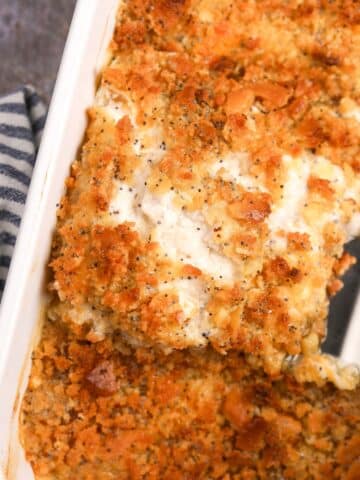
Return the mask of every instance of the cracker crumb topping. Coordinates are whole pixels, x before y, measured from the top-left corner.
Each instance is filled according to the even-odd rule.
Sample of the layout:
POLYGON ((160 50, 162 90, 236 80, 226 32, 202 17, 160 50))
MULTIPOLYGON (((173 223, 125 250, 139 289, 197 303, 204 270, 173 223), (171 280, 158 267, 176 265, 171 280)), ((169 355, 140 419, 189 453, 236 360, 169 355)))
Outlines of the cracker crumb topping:
POLYGON ((60 206, 51 257, 51 300, 41 342, 34 353, 33 369, 22 407, 21 431, 26 452, 38 479, 221 479, 225 480, 322 479, 357 480, 360 476, 360 409, 359 372, 318 353, 325 334, 329 299, 343 286, 340 278, 356 260, 344 251, 344 244, 360 234, 360 10, 357 2, 349 0, 236 0, 128 0, 120 5, 112 46, 112 62, 104 69, 94 105, 88 112, 89 122, 82 152, 72 166, 60 206))

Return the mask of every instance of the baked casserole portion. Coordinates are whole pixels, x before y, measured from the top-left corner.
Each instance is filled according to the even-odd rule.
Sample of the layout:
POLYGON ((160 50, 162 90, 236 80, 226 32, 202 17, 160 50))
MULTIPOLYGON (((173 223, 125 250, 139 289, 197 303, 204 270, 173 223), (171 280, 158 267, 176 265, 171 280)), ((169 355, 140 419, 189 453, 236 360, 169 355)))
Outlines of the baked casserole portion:
POLYGON ((360 232, 360 4, 349 0, 243 0, 129 0, 121 4, 112 46, 112 59, 101 78, 80 158, 73 165, 60 206, 51 259, 51 298, 41 340, 33 355, 33 368, 21 411, 21 434, 25 452, 38 480, 217 480, 358 480, 360 476, 360 391, 358 371, 318 352, 325 333, 329 297, 341 289, 341 276, 355 260, 342 247, 360 232))
POLYGON ((358 4, 350 1, 184 1, 131 1, 121 6, 112 47, 113 61, 104 71, 94 107, 89 112, 90 123, 81 157, 73 166, 66 195, 61 204, 51 264, 54 274, 53 288, 58 296, 49 314, 55 319, 89 325, 89 339, 95 341, 117 333, 135 346, 146 345, 168 350, 211 345, 221 353, 234 349, 256 356, 270 374, 278 372, 285 356, 315 352, 324 335, 329 296, 342 287, 339 277, 354 261, 343 249, 343 244, 359 233, 359 151, 360 147, 359 70, 360 37, 358 4))
POLYGON ((70 330, 60 323, 46 321, 42 341, 34 353, 32 376, 22 405, 21 430, 26 454, 38 480, 260 480, 278 479, 295 480, 358 480, 360 476, 360 390, 340 391, 329 383, 320 387, 310 383, 298 384, 290 374, 273 380, 260 369, 250 367, 241 354, 230 352, 226 357, 208 348, 204 351, 175 351, 171 354, 154 353, 151 349, 124 350, 120 354, 110 338, 94 344, 86 340, 86 329, 70 330))

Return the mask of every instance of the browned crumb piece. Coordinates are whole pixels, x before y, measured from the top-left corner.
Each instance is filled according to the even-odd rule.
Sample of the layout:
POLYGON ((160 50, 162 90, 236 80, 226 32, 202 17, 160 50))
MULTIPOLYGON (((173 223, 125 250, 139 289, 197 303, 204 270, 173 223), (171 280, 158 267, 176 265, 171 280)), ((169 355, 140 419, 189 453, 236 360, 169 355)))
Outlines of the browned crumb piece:
POLYGON ((114 344, 108 339, 95 344, 85 341, 86 331, 74 333, 57 324, 46 322, 41 343, 34 354, 34 362, 29 386, 22 406, 21 429, 27 457, 33 466, 37 479, 134 479, 160 479, 167 480, 200 479, 249 480, 278 478, 300 480, 321 479, 358 480, 360 476, 360 391, 339 391, 329 384, 319 388, 310 383, 298 384, 288 375, 271 381, 261 370, 252 369, 239 354, 232 353, 224 357, 211 350, 202 351, 176 352, 168 356, 157 355, 144 350, 131 351, 126 354, 117 353, 114 344))
POLYGON ((86 380, 94 393, 102 396, 111 395, 115 393, 118 389, 112 363, 109 361, 101 361, 96 364, 86 377, 86 380))

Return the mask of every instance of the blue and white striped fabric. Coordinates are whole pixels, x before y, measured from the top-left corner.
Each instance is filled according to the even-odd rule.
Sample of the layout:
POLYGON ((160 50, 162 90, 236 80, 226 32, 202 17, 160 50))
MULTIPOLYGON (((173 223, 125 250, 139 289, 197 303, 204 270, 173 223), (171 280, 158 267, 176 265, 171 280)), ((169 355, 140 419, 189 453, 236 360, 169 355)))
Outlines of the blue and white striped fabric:
POLYGON ((2 294, 18 231, 30 182, 36 154, 46 117, 46 110, 45 105, 32 87, 27 86, 0 98, 0 299, 2 294))

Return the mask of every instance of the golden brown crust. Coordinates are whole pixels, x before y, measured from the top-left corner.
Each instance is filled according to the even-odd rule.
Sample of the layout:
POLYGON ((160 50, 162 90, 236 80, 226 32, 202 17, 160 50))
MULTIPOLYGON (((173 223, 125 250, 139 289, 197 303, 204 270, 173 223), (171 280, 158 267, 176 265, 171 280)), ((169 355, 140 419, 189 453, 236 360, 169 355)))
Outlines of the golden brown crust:
POLYGON ((360 209, 360 127, 355 114, 360 102, 360 15, 357 3, 349 0, 258 1, 240 0, 128 0, 120 9, 113 42, 113 62, 104 70, 96 105, 89 112, 89 127, 80 159, 73 166, 61 204, 51 259, 53 297, 41 342, 34 355, 34 364, 22 411, 22 435, 26 453, 39 479, 195 479, 251 480, 276 478, 303 480, 355 480, 359 478, 360 396, 352 372, 333 368, 332 361, 316 353, 325 334, 328 297, 342 288, 339 278, 355 260, 342 249, 360 209), (170 198, 178 222, 188 226, 181 243, 200 244, 196 255, 171 256, 178 232, 170 240, 168 251, 162 242, 175 226, 161 231, 163 201, 170 198), (284 357, 302 354, 304 358, 283 373, 284 357), (121 215, 129 198, 136 200, 125 217, 121 215), (199 262, 201 248, 205 246, 208 262, 199 262), (199 305, 186 311, 194 296, 199 305), (331 383, 353 391, 337 391, 331 383), (113 206, 118 193, 122 202, 113 206))
POLYGON ((109 339, 95 344, 86 341, 83 332, 72 333, 61 325, 46 322, 41 343, 35 353, 31 380, 23 403, 22 420, 22 433, 27 455, 39 479, 137 479, 225 479, 229 480, 283 478, 289 480, 330 479, 355 480, 359 472, 358 453, 360 445, 360 391, 340 392, 328 383, 319 388, 312 384, 298 384, 288 375, 272 381, 259 370, 248 366, 241 355, 232 353, 224 357, 209 350, 202 352, 176 352, 168 356, 156 355, 145 349, 120 354, 109 339))

